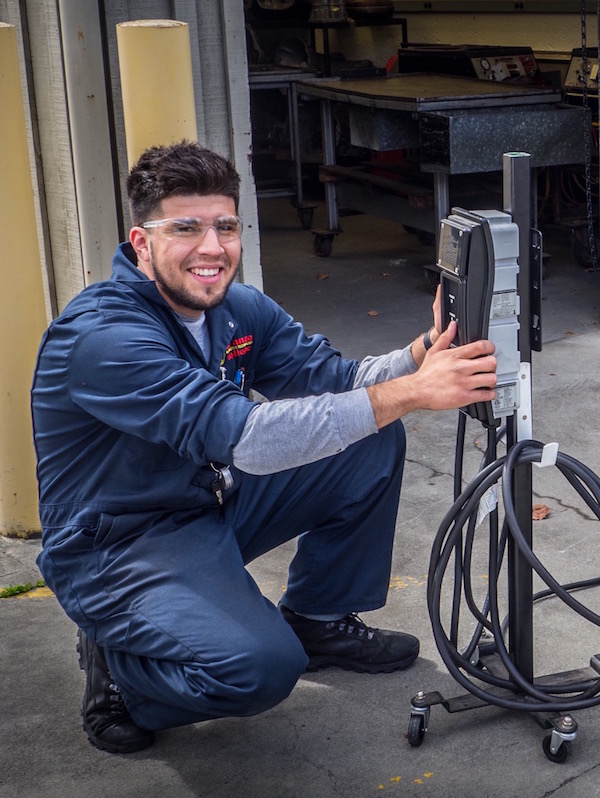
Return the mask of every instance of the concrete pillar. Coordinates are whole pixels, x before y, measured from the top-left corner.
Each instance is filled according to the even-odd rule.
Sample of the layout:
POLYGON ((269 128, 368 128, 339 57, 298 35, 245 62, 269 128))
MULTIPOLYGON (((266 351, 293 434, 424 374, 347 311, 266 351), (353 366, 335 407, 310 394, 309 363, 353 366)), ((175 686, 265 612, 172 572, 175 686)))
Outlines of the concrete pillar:
POLYGON ((2 275, 0 301, 0 533, 11 536, 26 537, 39 532, 38 501, 30 411, 30 390, 36 355, 46 323, 46 315, 32 182, 29 161, 24 109, 19 70, 16 31, 14 26, 0 23, 0 189, 0 267, 2 275))
POLYGON ((182 139, 197 140, 197 133, 189 31, 187 23, 170 20, 139 20, 117 24, 117 40, 127 148, 128 163, 130 167, 135 163, 142 151, 150 146, 170 144, 182 139))

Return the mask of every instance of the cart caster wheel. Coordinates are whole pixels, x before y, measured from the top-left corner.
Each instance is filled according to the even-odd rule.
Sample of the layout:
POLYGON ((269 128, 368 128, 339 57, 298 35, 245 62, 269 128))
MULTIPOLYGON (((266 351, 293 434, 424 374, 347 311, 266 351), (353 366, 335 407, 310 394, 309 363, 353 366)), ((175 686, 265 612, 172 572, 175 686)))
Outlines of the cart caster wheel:
POLYGON ((571 749, 571 745, 568 741, 563 741, 558 749, 554 753, 551 748, 552 735, 548 735, 543 740, 542 746, 544 753, 549 760, 556 763, 564 763, 569 756, 571 749))
POLYGON ((329 235, 325 235, 315 234, 313 241, 313 250, 316 255, 320 257, 327 257, 332 253, 333 234, 329 235))
POLYGON ((418 747, 422 744, 425 734, 425 716, 420 712, 419 714, 411 714, 408 726, 407 738, 410 745, 414 747, 418 747))
POLYGON ((314 208, 298 208, 297 211, 303 230, 309 230, 312 226, 314 212, 314 208))

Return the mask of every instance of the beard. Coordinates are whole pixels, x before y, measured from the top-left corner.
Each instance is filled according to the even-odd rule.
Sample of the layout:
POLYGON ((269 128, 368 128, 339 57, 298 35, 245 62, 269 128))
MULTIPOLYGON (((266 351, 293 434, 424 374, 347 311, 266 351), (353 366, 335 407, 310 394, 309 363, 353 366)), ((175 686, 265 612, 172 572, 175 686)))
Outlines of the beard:
POLYGON ((227 258, 226 264, 229 268, 228 278, 225 283, 221 282, 215 286, 210 285, 202 286, 202 293, 195 292, 184 285, 178 285, 168 278, 166 274, 157 264, 151 251, 151 265, 156 285, 163 297, 176 307, 183 308, 198 313, 218 307, 224 301, 230 285, 237 272, 237 267, 233 267, 227 258))
POLYGON ((170 300, 174 305, 198 312, 209 310, 218 306, 223 302, 227 293, 231 280, 229 280, 225 286, 213 287, 209 287, 206 289, 203 297, 199 297, 186 289, 173 286, 163 280, 158 273, 155 272, 155 281, 160 291, 164 297, 170 300))

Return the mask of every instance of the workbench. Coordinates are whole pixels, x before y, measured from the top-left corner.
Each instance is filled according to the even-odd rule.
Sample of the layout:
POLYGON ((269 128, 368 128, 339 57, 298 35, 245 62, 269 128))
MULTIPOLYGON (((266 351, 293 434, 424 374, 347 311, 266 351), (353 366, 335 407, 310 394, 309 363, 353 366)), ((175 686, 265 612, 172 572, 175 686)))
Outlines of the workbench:
POLYGON ((584 159, 583 109, 562 104, 561 93, 551 88, 429 73, 411 73, 378 78, 342 79, 319 79, 298 82, 296 91, 303 96, 318 99, 321 104, 323 159, 320 175, 325 184, 329 231, 313 231, 315 253, 322 256, 330 255, 333 236, 339 232, 338 193, 348 208, 398 221, 406 226, 437 235, 440 222, 450 211, 450 175, 474 175, 501 171, 503 152, 528 152, 532 167, 582 163, 584 159), (337 102, 348 106, 351 144, 378 152, 397 150, 416 150, 420 174, 432 174, 432 188, 424 181, 404 180, 401 174, 380 164, 349 167, 336 165, 333 106, 337 102))

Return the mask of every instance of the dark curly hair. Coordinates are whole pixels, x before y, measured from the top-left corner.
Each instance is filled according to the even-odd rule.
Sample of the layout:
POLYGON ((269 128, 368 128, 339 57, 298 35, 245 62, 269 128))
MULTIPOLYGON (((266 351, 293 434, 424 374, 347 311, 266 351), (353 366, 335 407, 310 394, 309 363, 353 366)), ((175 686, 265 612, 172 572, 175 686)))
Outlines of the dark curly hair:
POLYGON ((231 163, 224 157, 201 146, 198 142, 184 140, 167 146, 155 146, 145 150, 130 171, 126 184, 132 222, 138 225, 150 219, 162 201, 169 196, 203 195, 214 194, 233 198, 237 212, 239 201, 240 176, 231 163))

